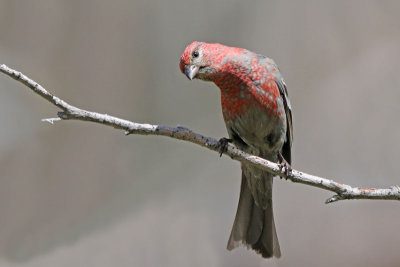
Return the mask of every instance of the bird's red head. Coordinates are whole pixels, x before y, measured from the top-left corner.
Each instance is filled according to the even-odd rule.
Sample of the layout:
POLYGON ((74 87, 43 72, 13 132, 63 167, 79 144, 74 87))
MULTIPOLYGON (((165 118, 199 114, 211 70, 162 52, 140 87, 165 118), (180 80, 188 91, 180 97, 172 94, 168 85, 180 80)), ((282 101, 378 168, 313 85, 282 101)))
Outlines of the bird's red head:
POLYGON ((180 69, 183 74, 184 72, 184 67, 190 64, 192 59, 193 53, 193 52, 200 47, 203 43, 195 41, 186 47, 181 57, 180 62, 180 69))
POLYGON ((223 60, 225 58, 230 47, 225 46, 217 43, 213 44, 196 41, 187 46, 181 57, 180 62, 180 68, 181 72, 185 74, 190 80, 196 78, 204 80, 212 80, 214 76, 218 74, 223 60))

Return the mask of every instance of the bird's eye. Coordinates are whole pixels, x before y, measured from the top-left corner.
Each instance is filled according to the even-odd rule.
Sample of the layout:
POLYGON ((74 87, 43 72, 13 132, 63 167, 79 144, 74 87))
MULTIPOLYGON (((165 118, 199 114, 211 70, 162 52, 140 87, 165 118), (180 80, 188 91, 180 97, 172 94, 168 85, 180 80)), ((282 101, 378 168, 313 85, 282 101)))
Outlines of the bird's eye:
POLYGON ((199 55, 199 53, 196 49, 192 54, 193 59, 194 58, 197 58, 199 55))

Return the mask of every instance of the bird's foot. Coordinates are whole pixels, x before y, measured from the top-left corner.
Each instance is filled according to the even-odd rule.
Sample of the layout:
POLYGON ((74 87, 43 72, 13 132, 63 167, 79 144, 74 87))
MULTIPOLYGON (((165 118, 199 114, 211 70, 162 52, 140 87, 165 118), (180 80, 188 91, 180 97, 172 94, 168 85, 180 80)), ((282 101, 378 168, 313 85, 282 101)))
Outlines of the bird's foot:
POLYGON ((287 176, 291 173, 292 169, 291 165, 287 162, 280 152, 278 154, 278 158, 279 162, 278 164, 279 168, 283 171, 284 169, 285 171, 286 176, 287 176))
POLYGON ((228 138, 222 137, 224 138, 220 138, 218 142, 219 148, 220 157, 221 157, 223 153, 227 151, 228 143, 233 141, 233 140, 228 138))

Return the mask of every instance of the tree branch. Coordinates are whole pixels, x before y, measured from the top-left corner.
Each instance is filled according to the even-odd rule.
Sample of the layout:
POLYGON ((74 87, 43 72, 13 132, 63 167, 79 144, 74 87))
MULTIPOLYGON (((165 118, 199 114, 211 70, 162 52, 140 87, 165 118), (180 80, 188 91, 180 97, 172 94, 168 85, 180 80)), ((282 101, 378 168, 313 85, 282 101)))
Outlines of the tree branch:
MULTIPOLYGON (((36 82, 23 74, 4 65, 0 65, 0 71, 14 79, 22 83, 39 95, 62 110, 58 114, 58 118, 48 118, 42 120, 53 124, 55 121, 66 120, 76 120, 89 121, 111 126, 115 128, 125 130, 125 134, 155 135, 166 136, 176 139, 190 142, 214 151, 219 152, 219 143, 216 139, 204 136, 184 127, 179 126, 175 127, 137 123, 115 117, 108 115, 81 109, 69 104, 63 100, 51 94, 36 82)), ((225 154, 236 160, 256 166, 273 174, 292 181, 292 182, 304 184, 337 193, 325 201, 325 203, 330 203, 341 200, 350 199, 372 199, 395 200, 400 200, 400 186, 392 186, 385 189, 352 187, 348 185, 339 183, 328 179, 293 170, 287 174, 281 169, 279 165, 264 159, 247 153, 239 149, 232 144, 228 144, 225 154)))

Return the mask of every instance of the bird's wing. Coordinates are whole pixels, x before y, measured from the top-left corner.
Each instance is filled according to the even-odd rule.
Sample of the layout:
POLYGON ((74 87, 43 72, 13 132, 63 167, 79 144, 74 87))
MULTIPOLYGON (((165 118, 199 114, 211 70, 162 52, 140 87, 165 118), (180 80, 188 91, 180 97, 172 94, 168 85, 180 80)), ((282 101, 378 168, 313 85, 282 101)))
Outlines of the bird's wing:
POLYGON ((287 128, 286 137, 286 141, 283 146, 282 150, 282 154, 283 156, 290 165, 291 163, 291 149, 293 137, 292 115, 291 108, 290 100, 289 99, 286 85, 283 79, 280 75, 277 75, 277 77, 275 77, 275 81, 278 87, 279 91, 284 103, 285 112, 286 114, 287 128))

